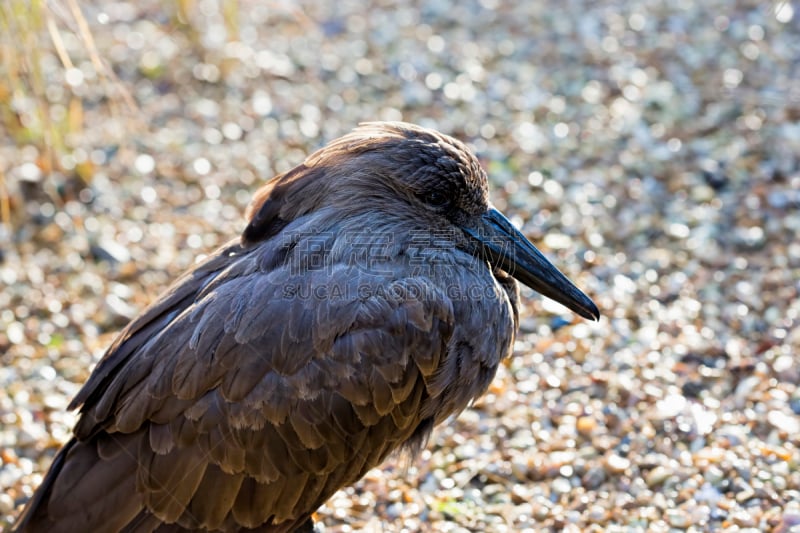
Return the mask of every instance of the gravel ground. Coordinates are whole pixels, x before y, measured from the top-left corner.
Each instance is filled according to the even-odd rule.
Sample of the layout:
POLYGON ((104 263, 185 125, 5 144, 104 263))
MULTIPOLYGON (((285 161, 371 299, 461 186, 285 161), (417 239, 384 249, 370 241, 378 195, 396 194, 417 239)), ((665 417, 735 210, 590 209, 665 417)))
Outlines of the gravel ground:
MULTIPOLYGON (((0 169, 14 200, 11 226, 0 232, 0 512, 7 526, 34 489, 76 417, 64 409, 118 330, 186 267, 243 229, 242 213, 253 190, 267 178, 300 162, 308 152, 365 120, 400 119, 434 127, 470 142, 491 175, 494 201, 599 304, 604 317, 591 325, 527 291, 515 356, 501 369, 489 392, 468 411, 436 431, 427 450, 414 460, 395 458, 331 499, 318 513, 324 531, 800 531, 800 124, 800 5, 784 1, 604 1, 476 2, 271 2, 199 0, 187 20, 154 1, 131 3, 94 1, 81 4, 99 50, 118 78, 115 82, 95 71, 66 11, 54 10, 76 70, 65 72, 54 55, 43 51, 50 113, 57 121, 81 111, 85 129, 66 140, 73 148, 54 172, 36 148, 0 135, 0 169), (123 104, 126 91, 137 107, 123 104)), ((18 97, 11 103, 22 121, 35 103, 18 97)))

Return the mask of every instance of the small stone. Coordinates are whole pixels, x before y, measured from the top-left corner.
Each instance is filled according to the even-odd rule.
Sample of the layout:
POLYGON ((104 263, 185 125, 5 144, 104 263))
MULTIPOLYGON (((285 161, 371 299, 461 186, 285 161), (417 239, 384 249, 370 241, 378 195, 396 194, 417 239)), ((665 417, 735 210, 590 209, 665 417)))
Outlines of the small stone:
POLYGON ((800 530, 800 503, 796 502, 790 502, 784 510, 779 523, 774 531, 781 533, 788 533, 800 530))
POLYGON ((686 398, 681 394, 673 394, 655 403, 660 417, 667 418, 674 418, 683 411, 687 403, 686 398))
POLYGON ((45 440, 47 436, 47 434, 41 426, 36 424, 28 424, 20 428, 17 435, 17 442, 19 446, 30 446, 45 440))
POLYGON ((598 466, 588 468, 582 479, 582 485, 586 488, 592 490, 600 487, 606 478, 606 473, 604 469, 598 466))
POLYGON ((697 502, 706 502, 714 506, 721 497, 721 493, 709 482, 707 482, 695 493, 694 498, 697 502))
POLYGON ((592 433, 597 427, 597 422, 595 418, 591 416, 579 416, 576 423, 576 428, 579 433, 584 435, 588 435, 592 433))
POLYGON ((91 254, 98 260, 103 261, 107 261, 114 264, 125 263, 131 260, 130 252, 127 247, 111 239, 103 239, 90 247, 91 254))
POLYGON ((4 516, 8 516, 14 509, 14 501, 12 497, 8 494, 2 493, 0 496, 0 515, 4 516))
POLYGON ((797 394, 791 398, 789 402, 790 408, 791 408, 793 413, 800 415, 800 394, 797 394))
POLYGON ((657 466, 648 473, 645 479, 647 486, 651 488, 660 485, 667 479, 671 476, 671 472, 669 469, 662 466, 657 466))
POLYGON ((691 522, 688 516, 683 510, 679 509, 668 509, 666 512, 666 516, 667 520, 671 526, 678 528, 686 528, 691 522))
POLYGON ((768 422, 774 427, 779 430, 793 435, 800 432, 800 418, 786 414, 782 411, 776 410, 768 411, 767 418, 768 422))
POLYGON ((707 482, 713 486, 717 486, 724 477, 724 473, 721 469, 716 466, 711 465, 705 472, 705 478, 707 482))
POLYGON ((768 193, 767 197, 767 201, 770 206, 777 209, 784 209, 788 207, 791 202, 786 192, 782 190, 773 190, 768 193))
POLYGON ((736 500, 740 503, 744 503, 756 496, 755 491, 751 487, 747 486, 740 491, 736 494, 736 500))
POLYGON ((631 463, 629 459, 623 457, 616 454, 611 454, 606 458, 605 465, 607 471, 613 474, 620 474, 625 472, 629 468, 631 463))
POLYGON ((592 505, 587 512, 587 518, 590 522, 598 524, 605 524, 609 517, 609 511, 601 505, 592 505))
POLYGON ((693 200, 697 203, 701 203, 710 202, 714 198, 715 194, 714 189, 710 186, 703 185, 699 185, 692 188, 690 193, 693 200))
POLYGON ((528 481, 530 469, 527 463, 519 460, 511 462, 511 471, 515 478, 519 481, 528 481))
POLYGON ((568 479, 563 477, 559 477, 554 479, 551 485, 553 491, 557 494, 567 494, 571 492, 573 487, 568 479))
POLYGON ((758 376, 749 376, 741 381, 734 391, 734 397, 738 405, 743 406, 750 395, 761 383, 762 379, 758 376))
POLYGON ((739 509, 730 514, 731 520, 737 525, 741 527, 754 527, 757 525, 757 521, 753 515, 747 510, 739 509))

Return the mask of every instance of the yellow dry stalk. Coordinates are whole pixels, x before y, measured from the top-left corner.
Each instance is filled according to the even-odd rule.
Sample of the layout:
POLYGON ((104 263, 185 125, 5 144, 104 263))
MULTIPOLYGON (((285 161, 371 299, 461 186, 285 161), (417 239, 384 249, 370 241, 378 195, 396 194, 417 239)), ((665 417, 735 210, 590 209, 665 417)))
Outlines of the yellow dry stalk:
POLYGON ((8 228, 11 226, 11 201, 9 192, 6 184, 5 173, 1 167, 0 170, 0 224, 8 228))
MULTIPOLYGON (((77 0, 66 0, 71 13, 77 24, 78 28, 78 32, 83 42, 91 62, 99 76, 103 79, 106 84, 114 84, 118 90, 123 100, 129 111, 137 111, 137 107, 132 97, 125 87, 119 81, 111 69, 107 68, 98 50, 88 24, 80 9, 77 0)), ((114 111, 115 100, 111 98, 109 102, 112 107, 112 115, 114 111)))
POLYGON ((239 26, 238 21, 239 19, 238 4, 237 0, 223 0, 222 5, 222 12, 229 42, 230 41, 235 41, 239 39, 239 26))
MULTIPOLYGON (((202 47, 200 41, 200 37, 206 31, 202 26, 202 17, 198 16, 197 0, 176 0, 175 5, 175 21, 195 46, 202 47)), ((239 40, 240 36, 239 28, 240 4, 241 0, 220 0, 220 11, 222 15, 228 42, 233 42, 239 40)))
MULTIPOLYGON (((63 120, 55 121, 51 119, 50 107, 46 95, 47 79, 42 67, 45 56, 52 53, 57 57, 65 73, 76 68, 62 36, 63 24, 58 24, 52 6, 43 0, 5 0, 0 3, 0 117, 11 135, 20 142, 33 143, 49 154, 48 158, 54 163, 52 155, 66 152, 66 135, 80 133, 83 127, 82 120, 83 114, 81 98, 73 97, 68 106, 68 116, 63 120), (29 105, 19 114, 10 103, 30 100, 35 105, 29 105)), ((76 35, 84 47, 84 51, 102 82, 114 86, 115 92, 129 111, 136 112, 137 108, 132 98, 102 59, 87 21, 81 11, 78 0, 63 0, 58 13, 63 16, 71 16, 76 35)), ((118 98, 109 98, 109 104, 112 115, 117 115, 118 98)))
POLYGON ((42 67, 44 55, 54 46, 59 56, 66 56, 62 42, 54 42, 46 38, 45 30, 50 24, 49 10, 44 0, 8 0, 0 4, 0 23, 2 46, 0 94, 4 96, 2 108, 3 122, 8 134, 20 144, 32 144, 38 147, 47 163, 52 166, 57 160, 56 155, 65 152, 63 125, 52 119, 46 94, 47 80, 42 67))

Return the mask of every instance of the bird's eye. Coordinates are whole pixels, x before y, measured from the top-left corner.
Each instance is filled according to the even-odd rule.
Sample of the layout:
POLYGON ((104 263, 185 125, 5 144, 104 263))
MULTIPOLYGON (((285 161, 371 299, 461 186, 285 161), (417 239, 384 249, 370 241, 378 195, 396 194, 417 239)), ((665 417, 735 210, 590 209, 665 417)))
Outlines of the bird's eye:
POLYGON ((445 193, 440 191, 430 191, 424 194, 424 200, 427 204, 437 208, 441 208, 446 207, 450 205, 452 201, 451 197, 445 193))

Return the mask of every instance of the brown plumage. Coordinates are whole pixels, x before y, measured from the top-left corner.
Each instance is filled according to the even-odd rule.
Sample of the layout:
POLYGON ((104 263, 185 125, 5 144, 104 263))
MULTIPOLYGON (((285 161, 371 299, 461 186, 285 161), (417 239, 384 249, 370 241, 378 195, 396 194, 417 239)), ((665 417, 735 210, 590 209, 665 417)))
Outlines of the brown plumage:
POLYGON ((551 265, 489 202, 486 175, 462 143, 433 131, 403 123, 367 123, 310 156, 305 163, 265 184, 256 194, 244 233, 188 272, 121 332, 70 406, 81 410, 73 439, 65 445, 15 527, 19 532, 214 531, 290 531, 311 527, 310 515, 338 489, 352 483, 399 447, 419 448, 434 426, 485 392, 501 360, 510 354, 517 323, 518 279, 590 319, 599 316, 595 305, 551 265))

